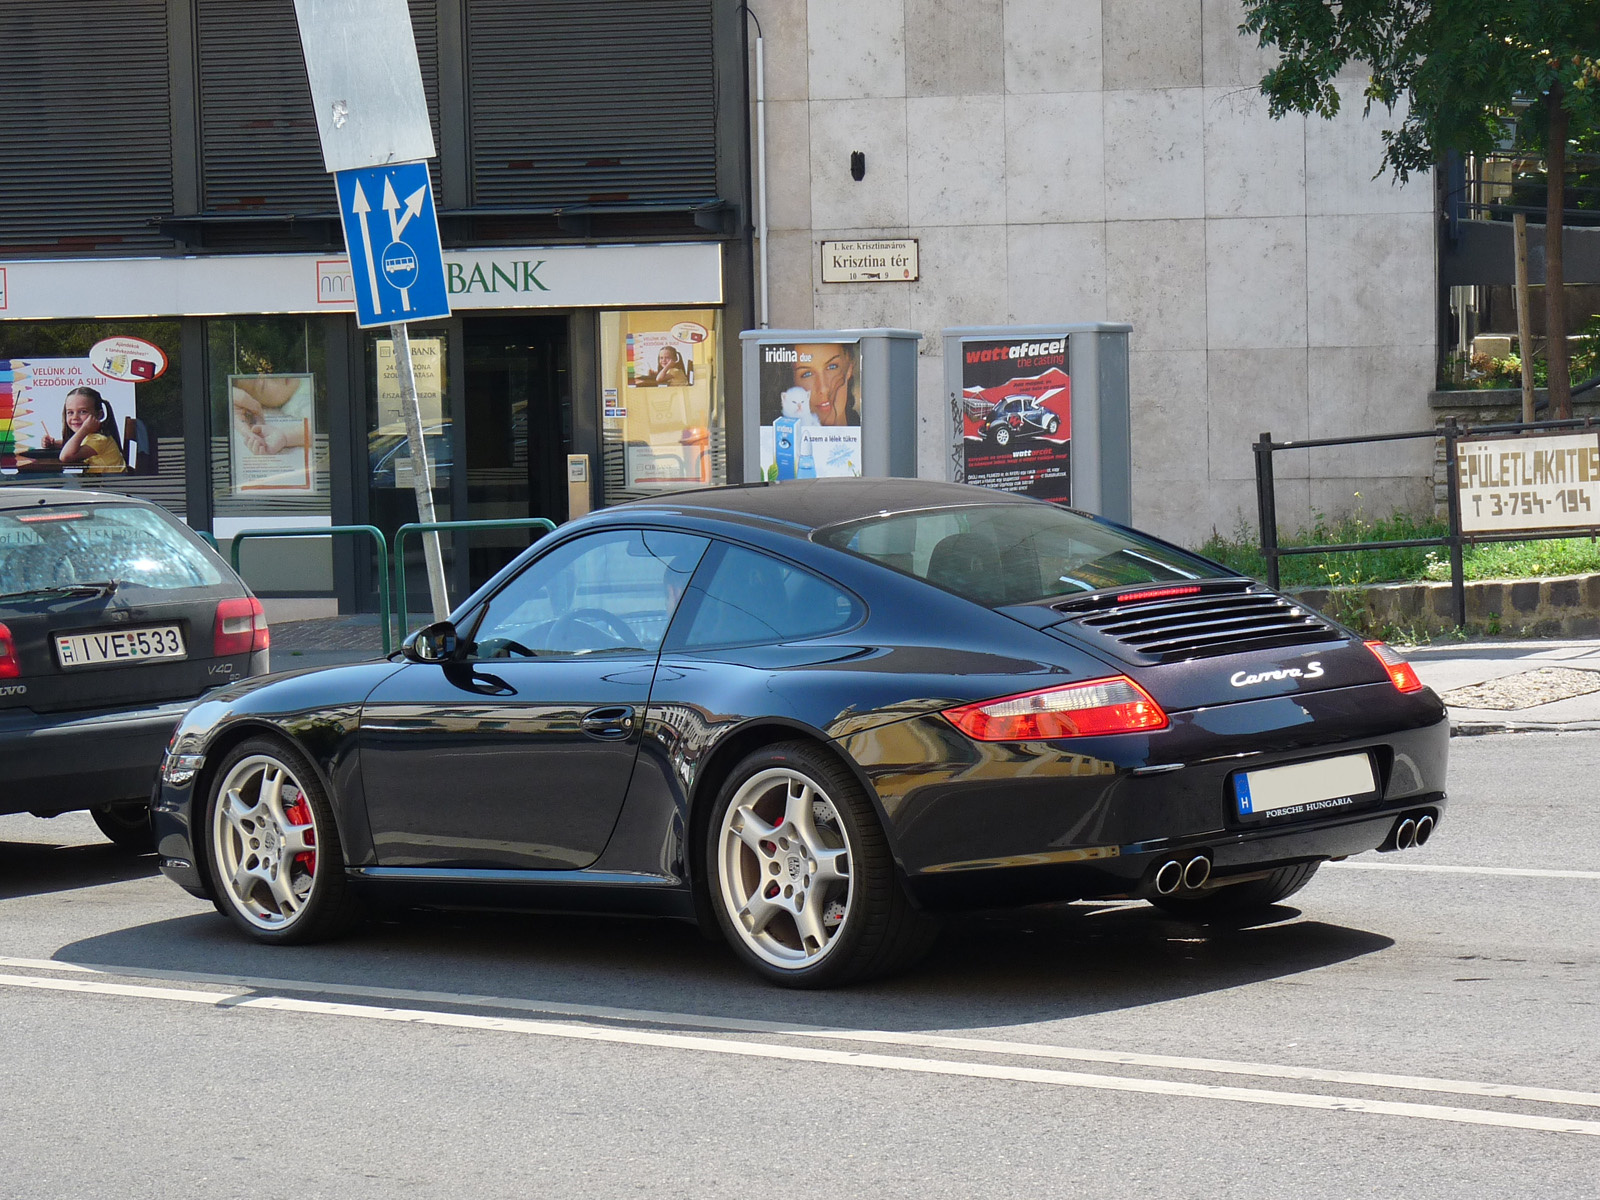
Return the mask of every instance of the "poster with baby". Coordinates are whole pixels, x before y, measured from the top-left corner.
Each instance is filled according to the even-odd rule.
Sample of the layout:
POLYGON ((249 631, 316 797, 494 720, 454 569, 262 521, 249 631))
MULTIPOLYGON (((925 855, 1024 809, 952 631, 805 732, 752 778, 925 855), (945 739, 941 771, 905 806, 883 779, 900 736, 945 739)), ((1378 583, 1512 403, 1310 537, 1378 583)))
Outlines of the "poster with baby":
POLYGON ((234 496, 301 495, 315 491, 314 452, 314 374, 259 374, 228 376, 230 404, 230 471, 234 496))
POLYGON ((762 343, 760 347, 760 452, 763 477, 769 480, 859 476, 861 472, 861 440, 859 343, 832 342, 828 343, 762 343))
POLYGON ((124 441, 137 416, 135 383, 106 375, 91 358, 37 358, 29 359, 0 359, 0 472, 55 473, 97 475, 122 474, 129 469, 124 441))

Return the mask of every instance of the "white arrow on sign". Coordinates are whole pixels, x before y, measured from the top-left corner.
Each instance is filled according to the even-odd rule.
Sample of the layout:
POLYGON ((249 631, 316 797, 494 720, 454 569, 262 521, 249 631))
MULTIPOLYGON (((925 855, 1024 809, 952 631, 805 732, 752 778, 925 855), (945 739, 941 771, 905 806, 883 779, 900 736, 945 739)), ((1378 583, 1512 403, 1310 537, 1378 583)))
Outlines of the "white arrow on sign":
POLYGON ((418 189, 405 200, 405 216, 396 218, 401 205, 392 186, 392 179, 386 176, 383 206, 389 216, 391 232, 391 241, 398 241, 401 233, 412 218, 420 216, 423 201, 428 190, 426 185, 418 189))
MULTIPOLYGON (((428 190, 426 184, 409 196, 405 202, 405 216, 398 215, 401 204, 392 186, 392 177, 385 175, 383 207, 389 218, 392 242, 398 242, 401 234, 412 218, 420 215, 423 200, 428 190)), ((410 311, 409 288, 400 288, 403 311, 410 311)))
POLYGON ((381 313, 382 307, 374 258, 367 218, 371 208, 364 194, 359 179, 355 183, 352 212, 357 216, 362 237, 365 262, 371 289, 374 314, 381 313))

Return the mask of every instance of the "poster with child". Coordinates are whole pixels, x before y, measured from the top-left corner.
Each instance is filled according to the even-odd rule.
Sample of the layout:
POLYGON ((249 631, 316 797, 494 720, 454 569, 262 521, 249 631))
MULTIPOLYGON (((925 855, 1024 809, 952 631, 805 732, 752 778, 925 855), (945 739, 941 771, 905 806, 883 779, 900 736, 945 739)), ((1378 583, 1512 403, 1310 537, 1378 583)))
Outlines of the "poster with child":
POLYGON ((38 358, 34 359, 0 359, 0 471, 103 475, 120 474, 129 470, 124 447, 125 432, 137 419, 135 384, 106 376, 89 358, 38 358))

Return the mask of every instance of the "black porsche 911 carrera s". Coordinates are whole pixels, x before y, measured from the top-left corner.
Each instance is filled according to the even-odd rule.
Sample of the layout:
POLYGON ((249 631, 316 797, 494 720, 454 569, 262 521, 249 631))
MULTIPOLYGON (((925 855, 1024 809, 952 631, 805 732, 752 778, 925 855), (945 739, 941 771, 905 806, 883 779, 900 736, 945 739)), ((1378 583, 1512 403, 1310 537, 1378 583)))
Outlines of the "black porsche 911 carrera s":
POLYGON ((414 633, 396 658, 237 683, 195 706, 172 736, 153 807, 162 871, 264 942, 302 942, 343 930, 376 892, 404 903, 662 913, 719 927, 737 953, 773 982, 822 987, 908 964, 930 944, 941 911, 1041 901, 1126 896, 1196 919, 1264 908, 1302 888, 1325 860, 1426 842, 1445 806, 1446 710, 1397 654, 1217 564, 1121 526, 1017 495, 915 480, 821 480, 703 490, 612 507, 549 534, 440 622, 414 633))

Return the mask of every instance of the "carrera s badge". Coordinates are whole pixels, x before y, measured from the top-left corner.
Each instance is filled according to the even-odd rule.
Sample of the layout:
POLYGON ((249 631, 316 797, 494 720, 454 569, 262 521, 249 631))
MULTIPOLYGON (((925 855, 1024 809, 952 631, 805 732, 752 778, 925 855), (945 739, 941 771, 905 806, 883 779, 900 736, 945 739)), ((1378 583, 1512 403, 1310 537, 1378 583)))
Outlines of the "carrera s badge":
POLYGON ((1257 673, 1235 672, 1230 678, 1230 684, 1236 688, 1291 679, 1303 679, 1310 680, 1320 678, 1324 673, 1321 663, 1315 660, 1308 663, 1304 669, 1296 667, 1277 669, 1257 673))

